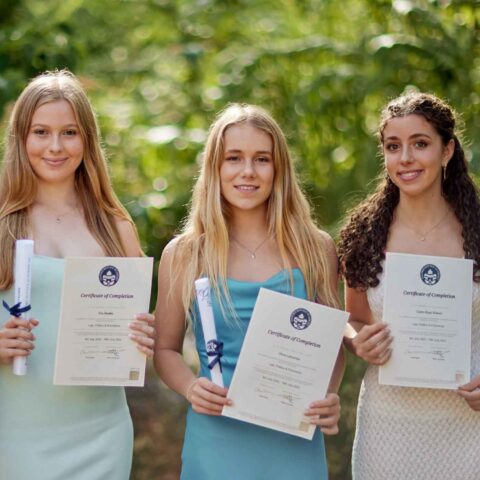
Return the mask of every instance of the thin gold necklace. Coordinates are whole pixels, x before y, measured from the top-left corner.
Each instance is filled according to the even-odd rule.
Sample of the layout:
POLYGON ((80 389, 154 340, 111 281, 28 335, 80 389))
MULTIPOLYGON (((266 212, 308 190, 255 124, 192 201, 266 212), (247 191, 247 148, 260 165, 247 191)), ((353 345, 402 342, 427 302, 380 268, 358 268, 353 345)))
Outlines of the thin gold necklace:
POLYGON ((397 219, 409 229, 414 232, 417 237, 418 237, 420 241, 424 242, 429 234, 442 224, 445 219, 449 216, 451 210, 447 210, 446 214, 436 223, 430 228, 425 232, 420 232, 410 224, 404 220, 398 215, 397 214, 397 219))
POLYGON ((231 234, 230 235, 230 236, 235 243, 249 253, 252 259, 255 260, 257 251, 260 249, 271 236, 272 235, 267 235, 256 248, 252 250, 243 244, 231 234))
POLYGON ((46 210, 53 214, 53 215, 55 219, 55 223, 59 224, 61 223, 63 218, 78 209, 78 202, 76 205, 64 213, 60 214, 55 213, 52 209, 44 204, 38 204, 42 206, 46 209, 46 210))

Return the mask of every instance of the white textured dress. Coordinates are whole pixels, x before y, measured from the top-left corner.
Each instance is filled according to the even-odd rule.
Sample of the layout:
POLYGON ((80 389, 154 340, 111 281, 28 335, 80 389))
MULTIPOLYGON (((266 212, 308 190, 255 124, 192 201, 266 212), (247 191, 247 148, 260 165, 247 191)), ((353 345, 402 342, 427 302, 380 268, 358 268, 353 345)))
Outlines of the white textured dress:
MULTIPOLYGON (((404 388, 378 384, 378 367, 369 365, 362 383, 358 403, 356 432, 352 460, 352 474, 354 480, 480 480, 480 412, 473 411, 464 400, 451 390, 416 388, 404 388)), ((480 285, 473 284, 471 376, 480 375, 480 285)), ((384 278, 380 276, 380 285, 367 290, 367 297, 375 322, 381 321, 383 304, 384 278)))

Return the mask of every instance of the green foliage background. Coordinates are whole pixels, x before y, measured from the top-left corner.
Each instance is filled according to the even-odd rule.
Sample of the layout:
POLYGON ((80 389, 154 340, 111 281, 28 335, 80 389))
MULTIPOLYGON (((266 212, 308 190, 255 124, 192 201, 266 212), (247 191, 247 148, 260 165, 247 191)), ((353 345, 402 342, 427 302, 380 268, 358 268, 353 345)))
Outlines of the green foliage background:
MULTIPOLYGON (((380 108, 387 100, 409 89, 428 90, 449 100, 461 112, 472 172, 478 174, 480 111, 479 2, 463 0, 207 0, 16 0, 0 0, 0 113, 5 120, 0 127, 3 131, 10 106, 28 80, 42 70, 68 67, 82 79, 98 114, 115 188, 137 223, 145 251, 158 259, 164 245, 177 230, 186 210, 206 131, 216 113, 231 101, 257 103, 271 111, 287 134, 304 185, 320 223, 334 236, 347 208, 367 192, 381 165, 374 136, 380 108)), ((172 479, 177 475, 184 403, 164 389, 152 374, 145 392, 130 392, 131 410, 137 425, 133 479, 172 479)), ((341 435, 327 441, 331 479, 350 479, 349 462, 355 418, 355 405, 363 366, 351 358, 342 390, 343 414, 341 435)))

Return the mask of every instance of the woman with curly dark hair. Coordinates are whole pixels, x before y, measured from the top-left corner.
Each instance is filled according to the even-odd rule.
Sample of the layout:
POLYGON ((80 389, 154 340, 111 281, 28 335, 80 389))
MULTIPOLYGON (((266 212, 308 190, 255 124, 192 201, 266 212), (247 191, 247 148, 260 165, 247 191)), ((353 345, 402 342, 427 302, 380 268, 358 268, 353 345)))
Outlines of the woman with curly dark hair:
POLYGON ((353 451, 352 469, 354 480, 478 479, 477 460, 480 454, 480 382, 480 203, 478 191, 468 172, 464 151, 455 132, 455 114, 449 105, 432 95, 420 93, 411 93, 392 100, 383 112, 379 133, 381 147, 385 161, 385 173, 374 193, 353 210, 347 223, 341 232, 339 250, 342 273, 346 281, 346 308, 351 314, 350 322, 356 332, 344 341, 350 350, 370 364, 363 381, 358 404, 357 428, 353 451), (383 264, 386 252, 465 258, 474 260, 472 323, 471 381, 456 391, 420 388, 407 388, 378 384, 378 367, 389 360, 394 342, 388 327, 382 320, 383 296, 383 264))

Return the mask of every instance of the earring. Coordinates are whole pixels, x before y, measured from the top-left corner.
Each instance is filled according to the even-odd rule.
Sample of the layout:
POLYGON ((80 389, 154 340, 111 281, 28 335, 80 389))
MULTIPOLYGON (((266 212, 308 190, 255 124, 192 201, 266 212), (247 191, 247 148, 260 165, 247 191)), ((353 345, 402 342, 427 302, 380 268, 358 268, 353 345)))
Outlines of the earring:
POLYGON ((447 165, 442 165, 442 170, 443 170, 442 174, 443 178, 443 181, 446 181, 447 175, 446 173, 447 165))

